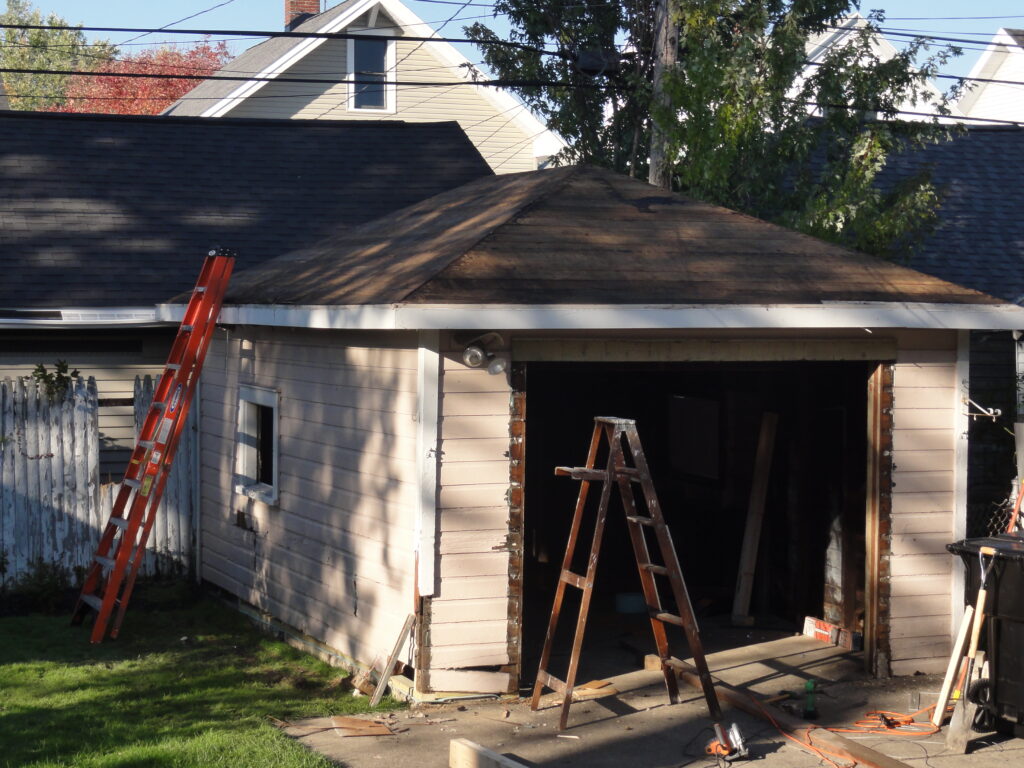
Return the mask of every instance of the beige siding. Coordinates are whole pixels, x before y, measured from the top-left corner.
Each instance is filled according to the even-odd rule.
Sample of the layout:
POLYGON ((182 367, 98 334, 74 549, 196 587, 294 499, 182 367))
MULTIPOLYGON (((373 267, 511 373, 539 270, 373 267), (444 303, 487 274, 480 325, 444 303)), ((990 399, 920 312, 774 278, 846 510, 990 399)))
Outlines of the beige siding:
MULTIPOLYGON (((483 86, 449 85, 400 86, 396 88, 394 112, 349 109, 350 84, 321 85, 312 83, 270 83, 227 113, 227 117, 368 120, 394 119, 409 122, 432 122, 456 120, 496 174, 534 170, 533 137, 524 132, 514 119, 524 106, 508 112, 499 111, 481 92, 483 86)), ((399 41, 396 47, 397 81, 454 83, 467 81, 462 73, 449 67, 432 52, 429 46, 414 42, 399 41)), ((347 71, 346 40, 334 40, 324 43, 289 70, 287 76, 293 78, 325 78, 335 82, 344 77, 347 71)))
POLYGON ((509 479, 509 417, 510 387, 506 375, 490 375, 485 369, 467 369, 455 355, 445 357, 442 377, 441 462, 438 518, 439 536, 439 591, 431 602, 430 645, 430 685, 433 690, 507 690, 508 675, 485 676, 487 683, 469 674, 450 674, 447 670, 510 664, 508 639, 509 575, 507 488, 509 479))
POLYGON ((955 560, 944 548, 953 537, 955 469, 955 430, 957 407, 955 334, 905 334, 901 341, 894 372, 892 536, 889 560, 890 588, 890 641, 892 672, 898 674, 943 672, 950 652, 951 592, 955 560))
POLYGON ((357 335, 339 332, 243 328, 218 334, 207 362, 202 385, 202 447, 201 564, 203 577, 353 659, 365 663, 390 650, 407 614, 413 610, 415 567, 415 397, 417 354, 413 336, 402 334, 357 335), (271 506, 234 493, 232 480, 239 383, 279 390, 279 500, 271 506))
POLYGON ((95 377, 100 401, 99 426, 101 443, 100 470, 103 480, 112 475, 117 480, 124 471, 134 441, 135 433, 132 401, 135 377, 154 376, 161 374, 174 334, 173 330, 131 331, 115 335, 109 333, 92 337, 76 333, 48 332, 43 339, 30 334, 9 334, 0 341, 0 379, 28 376, 39 362, 52 371, 57 360, 66 360, 72 370, 77 368, 84 377, 95 377), (127 405, 115 405, 105 401, 128 400, 127 405))

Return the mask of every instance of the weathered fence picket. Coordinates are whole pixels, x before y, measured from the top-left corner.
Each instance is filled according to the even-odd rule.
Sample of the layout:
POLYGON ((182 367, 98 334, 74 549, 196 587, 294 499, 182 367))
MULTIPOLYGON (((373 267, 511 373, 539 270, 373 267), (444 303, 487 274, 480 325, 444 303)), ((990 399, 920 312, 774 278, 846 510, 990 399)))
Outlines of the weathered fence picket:
MULTIPOLYGON (((38 383, 30 379, 0 381, 0 585, 10 585, 31 571, 36 563, 62 565, 73 574, 89 565, 116 496, 118 484, 100 484, 98 406, 95 380, 78 379, 59 397, 52 400, 38 383)), ((190 415, 149 541, 142 569, 142 575, 165 574, 186 571, 191 563, 192 543, 195 419, 190 415)), ((142 420, 153 394, 154 383, 148 378, 136 381, 135 409, 137 426, 142 420)))

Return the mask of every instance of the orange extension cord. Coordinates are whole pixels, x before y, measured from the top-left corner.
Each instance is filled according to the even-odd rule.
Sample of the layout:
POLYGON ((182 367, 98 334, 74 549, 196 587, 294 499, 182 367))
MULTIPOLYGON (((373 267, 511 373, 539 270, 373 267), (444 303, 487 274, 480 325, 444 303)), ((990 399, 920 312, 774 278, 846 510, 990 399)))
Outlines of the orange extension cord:
POLYGON ((917 737, 933 735, 939 731, 939 727, 932 725, 929 718, 923 722, 916 720, 917 716, 933 711, 935 705, 931 705, 911 714, 898 713, 887 711, 873 711, 865 713, 865 718, 857 721, 850 728, 827 727, 810 725, 803 731, 804 739, 784 730, 778 723, 764 704, 751 696, 750 700, 759 708, 781 735, 813 753, 833 768, 852 768, 858 763, 855 761, 851 763, 847 757, 827 750, 812 743, 811 732, 815 730, 825 730, 837 733, 855 733, 905 737, 917 737), (833 758, 843 761, 837 763, 833 758))

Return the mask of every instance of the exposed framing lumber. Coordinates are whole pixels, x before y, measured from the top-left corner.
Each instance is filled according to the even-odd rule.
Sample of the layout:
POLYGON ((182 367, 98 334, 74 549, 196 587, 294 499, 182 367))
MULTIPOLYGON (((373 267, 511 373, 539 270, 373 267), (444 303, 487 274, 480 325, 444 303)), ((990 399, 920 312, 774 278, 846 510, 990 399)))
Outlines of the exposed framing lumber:
POLYGON ((772 462, 778 417, 775 413, 765 412, 762 417, 761 427, 755 462, 754 476, 750 496, 731 620, 734 625, 747 626, 753 624, 753 618, 749 615, 750 603, 768 487, 769 474, 772 462))

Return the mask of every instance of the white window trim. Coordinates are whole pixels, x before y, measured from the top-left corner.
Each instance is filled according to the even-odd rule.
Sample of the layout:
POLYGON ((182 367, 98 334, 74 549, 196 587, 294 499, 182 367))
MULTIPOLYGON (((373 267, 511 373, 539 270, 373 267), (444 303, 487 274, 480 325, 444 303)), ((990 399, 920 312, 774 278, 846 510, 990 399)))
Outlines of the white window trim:
MULTIPOLYGON (((397 98, 395 81, 396 77, 396 40, 387 40, 385 59, 385 81, 389 84, 385 85, 385 108, 360 108, 355 106, 355 74, 355 64, 354 60, 355 40, 349 40, 346 47, 348 92, 346 100, 347 110, 352 112, 386 114, 396 112, 396 104, 397 98)), ((369 35, 394 35, 398 33, 394 28, 386 28, 362 29, 349 28, 346 32, 369 35)))
POLYGON ((279 475, 279 391, 275 389, 240 384, 239 391, 238 412, 235 443, 236 448, 234 493, 249 497, 267 504, 276 504, 278 497, 279 475), (245 479, 255 476, 255 447, 242 445, 242 434, 253 434, 255 429, 251 421, 253 412, 246 408, 247 403, 272 408, 274 426, 272 440, 272 454, 273 462, 272 483, 246 483, 245 479))

